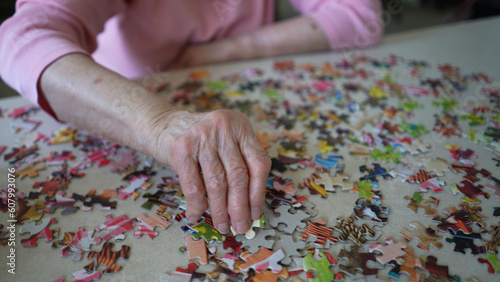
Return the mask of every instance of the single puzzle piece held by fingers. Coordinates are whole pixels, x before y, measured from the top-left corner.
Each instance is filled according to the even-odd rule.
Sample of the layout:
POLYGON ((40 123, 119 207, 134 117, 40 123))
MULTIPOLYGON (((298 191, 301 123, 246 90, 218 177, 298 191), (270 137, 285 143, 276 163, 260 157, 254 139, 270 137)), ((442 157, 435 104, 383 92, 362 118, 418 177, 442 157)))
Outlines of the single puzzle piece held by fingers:
POLYGON ((124 267, 115 265, 115 263, 119 258, 128 259, 130 256, 130 247, 126 245, 123 245, 120 250, 116 252, 112 250, 115 244, 107 241, 102 248, 100 252, 92 251, 87 255, 87 259, 95 259, 84 268, 88 271, 96 271, 97 266, 100 264, 104 264, 106 267, 103 271, 103 273, 116 273, 124 267))
POLYGON ((412 231, 405 228, 399 234, 408 241, 411 241, 412 238, 418 239, 421 243, 416 246, 428 252, 430 244, 431 245, 438 249, 442 248, 442 243, 436 242, 436 240, 442 238, 442 236, 438 235, 438 230, 435 226, 430 226, 426 228, 425 226, 418 222, 413 222, 408 225, 416 229, 412 231))

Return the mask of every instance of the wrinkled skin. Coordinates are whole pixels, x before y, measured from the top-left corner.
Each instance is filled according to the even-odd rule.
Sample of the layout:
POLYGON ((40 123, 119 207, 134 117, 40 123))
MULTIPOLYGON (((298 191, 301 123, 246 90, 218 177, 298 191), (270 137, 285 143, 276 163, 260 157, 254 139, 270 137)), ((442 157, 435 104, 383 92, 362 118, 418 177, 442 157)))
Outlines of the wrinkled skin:
POLYGON ((263 211, 266 182, 271 166, 271 161, 257 139, 247 117, 238 111, 230 110, 218 110, 207 113, 200 113, 178 112, 166 119, 159 119, 158 123, 153 123, 147 139, 152 145, 149 151, 162 163, 177 171, 187 204, 187 217, 190 222, 196 222, 209 206, 212 215, 215 228, 224 233, 228 233, 230 224, 239 233, 244 233, 251 227, 251 219, 258 219, 263 211))

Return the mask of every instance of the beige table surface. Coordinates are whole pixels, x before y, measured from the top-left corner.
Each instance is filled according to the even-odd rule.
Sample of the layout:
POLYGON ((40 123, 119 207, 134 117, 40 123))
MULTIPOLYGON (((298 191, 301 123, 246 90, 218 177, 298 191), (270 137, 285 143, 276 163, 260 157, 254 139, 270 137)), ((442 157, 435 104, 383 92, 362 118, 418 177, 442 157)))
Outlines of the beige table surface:
MULTIPOLYGON (((500 17, 484 20, 414 31, 385 37, 377 48, 354 52, 380 58, 393 53, 408 59, 419 59, 427 61, 434 66, 443 63, 450 63, 460 67, 465 72, 480 71, 492 75, 495 80, 490 87, 500 88, 500 17)), ((179 223, 175 223, 166 230, 159 230, 160 235, 152 240, 146 237, 139 239, 133 238, 131 232, 126 233, 126 240, 116 245, 129 244, 132 248, 130 260, 120 260, 116 263, 125 267, 115 275, 103 275, 102 281, 158 281, 160 274, 173 271, 177 266, 186 267, 188 263, 186 254, 178 254, 178 248, 184 245, 184 236, 179 223)), ((17 234, 16 255, 16 275, 7 274, 7 247, 0 245, 0 281, 51 281, 62 276, 69 282, 73 273, 91 261, 85 258, 79 262, 72 261, 70 257, 63 258, 42 239, 38 239, 38 247, 26 248, 21 246, 19 240, 28 236, 17 234)), ((399 233, 409 222, 416 221, 428 225, 433 223, 429 217, 423 217, 422 211, 415 215, 406 208, 406 203, 402 199, 404 195, 410 195, 417 189, 396 179, 391 181, 381 181, 380 186, 384 196, 383 205, 390 207, 389 223, 382 228, 376 227, 378 241, 392 237, 399 241, 403 240, 399 233)), ((454 244, 450 244, 441 239, 444 246, 439 250, 431 248, 429 253, 416 248, 416 240, 408 244, 418 258, 432 254, 438 258, 438 264, 448 265, 451 274, 466 278, 474 277, 482 281, 500 281, 500 276, 488 274, 486 266, 478 263, 476 256, 453 253, 454 244)), ((126 214, 131 217, 147 212, 139 207, 143 199, 134 200, 119 201, 116 211, 101 211, 94 207, 92 212, 79 211, 72 215, 62 216, 58 210, 54 215, 59 222, 51 227, 59 227, 62 232, 75 231, 80 225, 90 229, 104 221, 104 216, 110 212, 115 216, 126 214)), ((337 217, 347 217, 351 212, 358 194, 340 191, 324 200, 311 195, 305 190, 300 192, 317 205, 318 216, 325 218, 329 226, 335 226, 337 217)), ((435 151, 422 157, 442 157, 450 161, 449 153, 444 148, 444 143, 459 143, 474 150, 479 157, 478 167, 487 169, 498 177, 500 170, 491 159, 491 152, 486 150, 483 143, 473 144, 462 138, 443 139, 434 134, 428 134, 421 139, 432 145, 435 151)), ((66 195, 76 192, 83 194, 90 189, 109 189, 122 184, 119 175, 109 173, 108 169, 87 169, 85 178, 73 180, 66 195)), ((224 64, 204 67, 214 78, 250 67, 258 67, 264 70, 266 75, 272 75, 272 65, 274 58, 224 64)), ((310 62, 316 64, 326 61, 337 61, 350 56, 353 52, 339 53, 320 53, 291 56, 298 63, 310 62)), ((185 80, 189 70, 145 77, 140 83, 152 84, 158 81, 170 81, 174 86, 185 80)), ((1 139, 0 145, 8 145, 8 152, 20 137, 10 131, 11 118, 0 118, 1 139)), ((445 184, 443 193, 433 194, 441 200, 439 210, 459 204, 461 196, 451 194, 449 187, 445 184)), ((499 219, 492 216, 493 206, 500 206, 500 200, 493 195, 489 200, 482 200, 483 214, 488 216, 487 225, 498 223, 499 219)), ((48 134, 61 126, 42 112, 35 117, 44 121, 37 131, 48 134)), ((359 166, 365 163, 361 160, 345 158, 346 172, 353 180, 360 177, 359 166)), ((26 193, 32 190, 32 184, 50 175, 50 168, 35 179, 16 180, 17 187, 26 193)), ((27 100, 17 97, 0 100, 1 107, 10 109, 28 104, 27 100)), ((432 126, 433 116, 420 111, 410 120, 432 126)), ((285 174, 297 184, 313 171, 308 170, 285 174)), ((0 188, 6 185, 8 163, 0 159, 0 188)), ((45 155, 52 150, 71 148, 68 144, 42 146, 41 155, 45 155)), ((319 148, 314 146, 315 138, 313 133, 309 138, 308 155, 314 156, 319 148)), ((459 182, 462 177, 448 172, 442 179, 447 183, 459 182)), ((468 95, 461 98, 470 100, 479 99, 478 87, 468 90, 468 95)), ((339 243, 332 246, 329 250, 336 258, 344 244, 339 243)), ((271 130, 268 124, 255 122, 255 130, 271 130)), ((153 180, 154 186, 169 172, 161 171, 153 180)), ((0 223, 6 225, 7 215, 0 212, 0 223)), ((384 277, 391 268, 380 269, 380 279, 384 277)), ((340 151, 345 156, 349 155, 344 151, 340 151)), ((404 274, 401 279, 408 280, 404 274)), ((270 150, 276 150, 276 145, 270 150)))

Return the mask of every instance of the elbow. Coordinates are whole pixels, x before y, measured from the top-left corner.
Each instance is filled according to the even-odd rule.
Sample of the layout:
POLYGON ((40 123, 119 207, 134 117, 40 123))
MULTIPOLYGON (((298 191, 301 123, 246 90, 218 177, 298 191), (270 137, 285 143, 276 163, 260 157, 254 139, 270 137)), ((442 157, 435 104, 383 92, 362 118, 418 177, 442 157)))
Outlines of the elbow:
POLYGON ((381 40, 383 36, 384 32, 384 22, 379 11, 375 10, 364 16, 360 18, 356 30, 353 43, 355 47, 363 48, 370 47, 377 45, 381 40))

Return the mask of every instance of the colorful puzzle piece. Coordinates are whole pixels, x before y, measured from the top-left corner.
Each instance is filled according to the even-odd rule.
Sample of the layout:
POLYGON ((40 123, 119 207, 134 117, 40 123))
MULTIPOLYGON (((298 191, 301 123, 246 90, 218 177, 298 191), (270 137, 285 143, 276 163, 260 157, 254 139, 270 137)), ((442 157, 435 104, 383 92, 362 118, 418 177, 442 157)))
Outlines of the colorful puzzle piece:
POLYGON ((75 261, 79 261, 83 258, 83 253, 90 252, 90 244, 98 244, 102 241, 100 237, 92 237, 95 230, 88 231, 84 231, 84 227, 79 227, 77 232, 65 232, 64 235, 63 240, 53 242, 52 247, 57 248, 60 244, 61 254, 62 257, 72 254, 72 259, 75 261))
POLYGON ((315 245, 319 247, 324 248, 327 242, 334 243, 338 242, 338 238, 331 235, 334 229, 335 228, 330 228, 325 226, 325 221, 321 219, 318 219, 314 222, 308 219, 308 224, 301 238, 303 240, 307 240, 309 236, 315 237, 315 245))
POLYGON ((361 253, 359 245, 350 245, 351 251, 346 251, 346 249, 342 249, 339 254, 339 259, 348 259, 348 265, 339 264, 340 271, 350 275, 356 275, 357 270, 361 270, 364 276, 370 276, 377 275, 378 269, 369 268, 367 265, 367 261, 371 261, 375 262, 376 258, 374 254, 370 253, 361 253))
POLYGON ((206 242, 205 240, 193 240, 192 236, 189 235, 184 237, 185 242, 189 257, 188 256, 188 260, 192 260, 198 258, 200 263, 204 265, 209 263, 208 262, 208 255, 207 251, 206 242))
POLYGON ((442 248, 442 243, 435 241, 442 238, 438 233, 438 229, 433 226, 426 227, 418 222, 413 222, 408 225, 416 229, 411 231, 405 228, 399 234, 408 241, 411 241, 412 238, 418 239, 421 243, 416 246, 426 251, 428 251, 430 245, 431 245, 438 249, 442 248))
POLYGON ((83 202, 83 210, 88 211, 92 210, 92 206, 95 204, 101 204, 100 210, 111 210, 116 209, 117 202, 110 201, 110 197, 117 197, 117 191, 109 189, 104 189, 100 195, 96 195, 96 189, 90 189, 84 197, 73 192, 72 198, 83 202))
POLYGON ((493 253, 498 254, 498 247, 500 244, 500 226, 495 226, 491 225, 489 232, 488 230, 484 230, 480 233, 488 234, 492 239, 490 240, 482 239, 483 242, 488 251, 493 253))
POLYGON ((122 215, 118 217, 114 217, 110 214, 105 217, 106 220, 102 223, 98 225, 93 229, 96 231, 100 231, 104 229, 108 231, 104 236, 100 236, 104 241, 108 241, 112 236, 116 240, 122 240, 126 237, 122 234, 128 231, 133 230, 133 226, 132 223, 137 221, 137 218, 128 219, 126 215, 122 215))
POLYGON ((41 219, 42 223, 37 225, 36 222, 32 222, 25 224, 20 227, 19 233, 22 234, 29 232, 31 236, 29 238, 21 240, 21 243, 24 247, 37 246, 36 239, 45 237, 47 242, 51 241, 59 236, 59 228, 53 229, 54 230, 49 229, 49 225, 58 221, 53 217, 49 219, 41 219))
POLYGON ((488 252, 486 255, 487 257, 487 259, 482 258, 478 258, 478 262, 482 264, 486 264, 488 267, 488 273, 492 274, 497 273, 495 274, 500 274, 500 260, 498 259, 497 258, 496 254, 488 252))
POLYGON ((118 252, 113 251, 114 243, 105 242, 100 252, 92 251, 87 255, 87 259, 93 259, 93 261, 84 267, 87 271, 96 271, 97 266, 100 264, 104 264, 106 267, 103 271, 103 273, 115 273, 119 271, 124 268, 122 266, 118 266, 114 263, 120 258, 127 259, 130 257, 130 247, 123 244, 121 248, 118 252))
POLYGON ((330 265, 334 265, 338 262, 334 260, 332 256, 327 253, 322 252, 321 250, 315 249, 315 255, 308 253, 303 259, 303 266, 304 270, 308 272, 314 270, 315 274, 314 278, 310 278, 309 281, 313 282, 330 281, 334 281, 334 275, 330 269, 330 265), (314 257, 320 258, 319 260, 314 257))
POLYGON ((486 252, 486 248, 483 246, 476 246, 473 242, 473 240, 481 240, 481 234, 477 233, 465 234, 464 232, 460 231, 455 232, 451 230, 448 231, 453 238, 446 238, 447 243, 455 243, 454 251, 459 252, 465 254, 465 249, 470 249, 473 255, 484 253, 486 252))
POLYGON ((262 272, 270 268, 273 273, 279 273, 282 271, 282 267, 279 263, 285 256, 281 249, 275 252, 273 252, 266 248, 260 248, 259 253, 252 254, 247 252, 243 252, 240 256, 246 262, 239 266, 240 270, 245 271, 249 271, 250 268, 254 269, 258 273, 262 272))
POLYGON ((375 234, 374 230, 370 228, 366 223, 361 226, 354 225, 355 217, 356 216, 352 215, 345 220, 340 217, 337 218, 337 220, 340 223, 334 227, 342 233, 339 237, 340 241, 345 241, 350 238, 352 240, 357 244, 361 245, 367 242, 367 239, 363 236, 365 234, 372 238, 375 234))
POLYGON ((424 210, 424 216, 434 216, 436 215, 437 207, 439 203, 439 199, 430 196, 429 199, 424 200, 423 198, 423 194, 419 192, 415 192, 411 198, 409 196, 405 196, 404 199, 411 202, 406 207, 415 213, 417 213, 418 208, 424 210))
POLYGON ((407 244, 403 242, 394 243, 392 237, 384 241, 387 245, 383 246, 382 244, 378 242, 374 244, 369 246, 369 252, 378 251, 382 253, 382 256, 377 256, 376 258, 380 263, 385 264, 397 258, 402 257, 408 255, 404 250, 407 246, 407 244))

